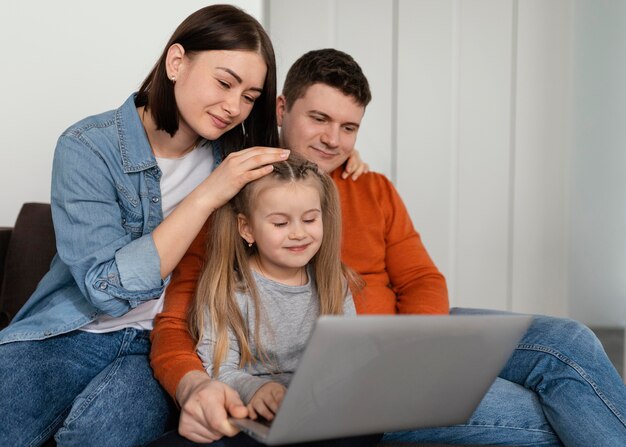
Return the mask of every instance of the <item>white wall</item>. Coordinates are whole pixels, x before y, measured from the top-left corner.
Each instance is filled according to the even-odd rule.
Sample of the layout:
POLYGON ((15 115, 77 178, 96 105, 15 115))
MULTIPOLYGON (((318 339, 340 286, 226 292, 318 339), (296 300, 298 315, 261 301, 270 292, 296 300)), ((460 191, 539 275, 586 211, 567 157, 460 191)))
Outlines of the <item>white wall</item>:
MULTIPOLYGON (((83 117, 118 107, 141 83, 160 55, 163 47, 176 27, 187 15, 200 8, 221 1, 191 0, 176 2, 161 0, 110 0, 104 3, 75 0, 4 0, 0 8, 0 42, 4 43, 0 74, 0 135, 0 226, 12 226, 22 203, 30 201, 49 202, 51 162, 57 138, 64 129, 83 117)), ((263 0, 240 0, 234 3, 262 21, 263 0)))
POLYGON ((617 1, 523 0, 330 0, 311 2, 304 0, 269 0, 266 18, 279 58, 279 72, 284 73, 295 58, 308 49, 332 46, 349 52, 356 58, 371 81, 374 98, 367 112, 357 145, 367 161, 394 180, 429 251, 448 279, 452 305, 493 308, 571 316, 593 325, 624 325, 626 321, 625 228, 626 202, 624 99, 626 5, 617 1), (604 122, 607 103, 613 118, 604 122), (599 155, 595 144, 606 142, 599 155), (593 96, 601 82, 600 99, 593 96), (613 98, 604 104, 604 96, 613 98))
POLYGON ((626 2, 615 0, 598 0, 594 1, 576 0, 575 29, 574 102, 572 176, 569 186, 571 191, 570 272, 570 310, 573 317, 596 324, 623 325, 626 321, 626 22, 626 2))

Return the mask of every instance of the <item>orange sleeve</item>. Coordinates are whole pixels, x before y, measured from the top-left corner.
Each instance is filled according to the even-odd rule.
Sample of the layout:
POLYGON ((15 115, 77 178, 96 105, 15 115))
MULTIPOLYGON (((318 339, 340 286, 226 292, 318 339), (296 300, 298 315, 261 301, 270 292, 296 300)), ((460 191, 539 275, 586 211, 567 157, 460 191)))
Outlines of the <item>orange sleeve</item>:
POLYGON ((164 305, 162 312, 155 317, 151 338, 152 345, 150 357, 150 362, 156 378, 173 399, 176 400, 176 389, 183 376, 194 369, 204 371, 203 365, 196 352, 196 345, 188 330, 187 321, 187 315, 193 299, 197 283, 204 261, 205 250, 208 227, 207 223, 192 243, 184 256, 172 274, 171 280, 165 292, 164 305))
POLYGON ((331 173, 340 194, 343 224, 342 260, 363 277, 367 286, 354 298, 358 314, 445 314, 449 312, 447 288, 445 279, 433 262, 414 227, 408 212, 393 184, 382 174, 372 172, 363 175, 356 181, 341 179, 340 168, 331 173))
POLYGON ((435 265, 423 244, 420 236, 415 230, 406 207, 391 182, 383 181, 379 188, 382 193, 381 202, 386 210, 386 246, 385 261, 391 285, 396 295, 396 305, 399 314, 449 314, 448 292, 445 279, 435 265))

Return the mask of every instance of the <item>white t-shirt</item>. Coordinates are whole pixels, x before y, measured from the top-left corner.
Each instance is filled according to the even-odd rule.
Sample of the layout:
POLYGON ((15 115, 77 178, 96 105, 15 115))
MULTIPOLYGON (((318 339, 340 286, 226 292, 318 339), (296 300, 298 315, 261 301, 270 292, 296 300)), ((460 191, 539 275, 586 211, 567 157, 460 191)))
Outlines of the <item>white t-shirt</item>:
MULTIPOLYGON (((168 216, 184 198, 209 176, 213 169, 214 160, 211 142, 205 140, 202 144, 180 158, 155 158, 162 173, 160 181, 162 211, 164 218, 168 216)), ((129 327, 144 330, 151 330, 153 326, 153 319, 163 308, 164 291, 160 298, 144 302, 121 317, 112 317, 104 314, 92 322, 82 327, 81 330, 98 333, 112 332, 129 327)))

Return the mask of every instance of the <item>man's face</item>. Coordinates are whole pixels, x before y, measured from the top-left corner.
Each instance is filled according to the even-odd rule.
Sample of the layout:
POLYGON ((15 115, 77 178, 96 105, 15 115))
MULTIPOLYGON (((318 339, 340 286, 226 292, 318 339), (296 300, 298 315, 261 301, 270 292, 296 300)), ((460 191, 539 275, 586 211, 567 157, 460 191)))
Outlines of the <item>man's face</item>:
POLYGON ((365 109, 355 101, 353 97, 345 95, 339 90, 324 84, 318 83, 309 87, 304 96, 296 100, 289 111, 283 95, 277 99, 277 113, 278 123, 281 128, 281 142, 282 146, 298 153, 316 164, 324 171, 330 173, 346 161, 354 148, 358 131, 365 109))

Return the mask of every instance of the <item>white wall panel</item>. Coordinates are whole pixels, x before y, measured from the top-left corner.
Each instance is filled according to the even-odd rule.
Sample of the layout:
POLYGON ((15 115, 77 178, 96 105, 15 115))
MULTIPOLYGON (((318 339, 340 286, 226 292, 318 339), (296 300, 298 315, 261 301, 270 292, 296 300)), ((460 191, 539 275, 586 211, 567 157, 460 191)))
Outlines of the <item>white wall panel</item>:
POLYGON ((511 154, 511 116, 513 9, 513 2, 500 0, 459 1, 458 102, 458 206, 456 276, 457 303, 462 306, 483 307, 502 309, 509 309, 510 244, 511 154))
POLYGON ((452 304, 456 301, 454 270, 456 231, 456 107, 456 53, 455 2, 436 0, 400 0, 398 11, 398 60, 397 77, 398 81, 397 116, 397 188, 409 210, 414 223, 434 261, 447 278, 452 304))
POLYGON ((266 17, 267 29, 274 45, 278 69, 278 87, 281 92, 285 75, 288 69, 295 60, 306 51, 320 48, 331 47, 335 46, 335 23, 336 17, 335 0, 319 0, 314 2, 299 0, 271 0, 266 3, 266 17))
POLYGON ((541 0, 526 0, 519 3, 516 74, 515 144, 513 219, 514 243, 512 249, 513 258, 512 281, 512 308, 521 312, 538 312, 560 315, 566 314, 567 223, 567 189, 569 162, 569 135, 571 83, 571 11, 567 0, 545 2, 541 0))
POLYGON ((575 82, 572 157, 572 176, 568 185, 570 189, 571 215, 569 280, 570 316, 594 325, 626 326, 626 17, 626 2, 609 0, 584 1, 575 0, 575 53, 574 66, 575 82))
POLYGON ((336 47, 352 55, 362 68, 369 81, 373 97, 363 120, 357 143, 357 147, 363 156, 374 169, 392 177, 393 136, 392 129, 395 106, 394 87, 396 66, 393 57, 393 9, 389 5, 394 2, 375 0, 343 0, 336 2, 337 19, 335 20, 336 30, 336 47))

